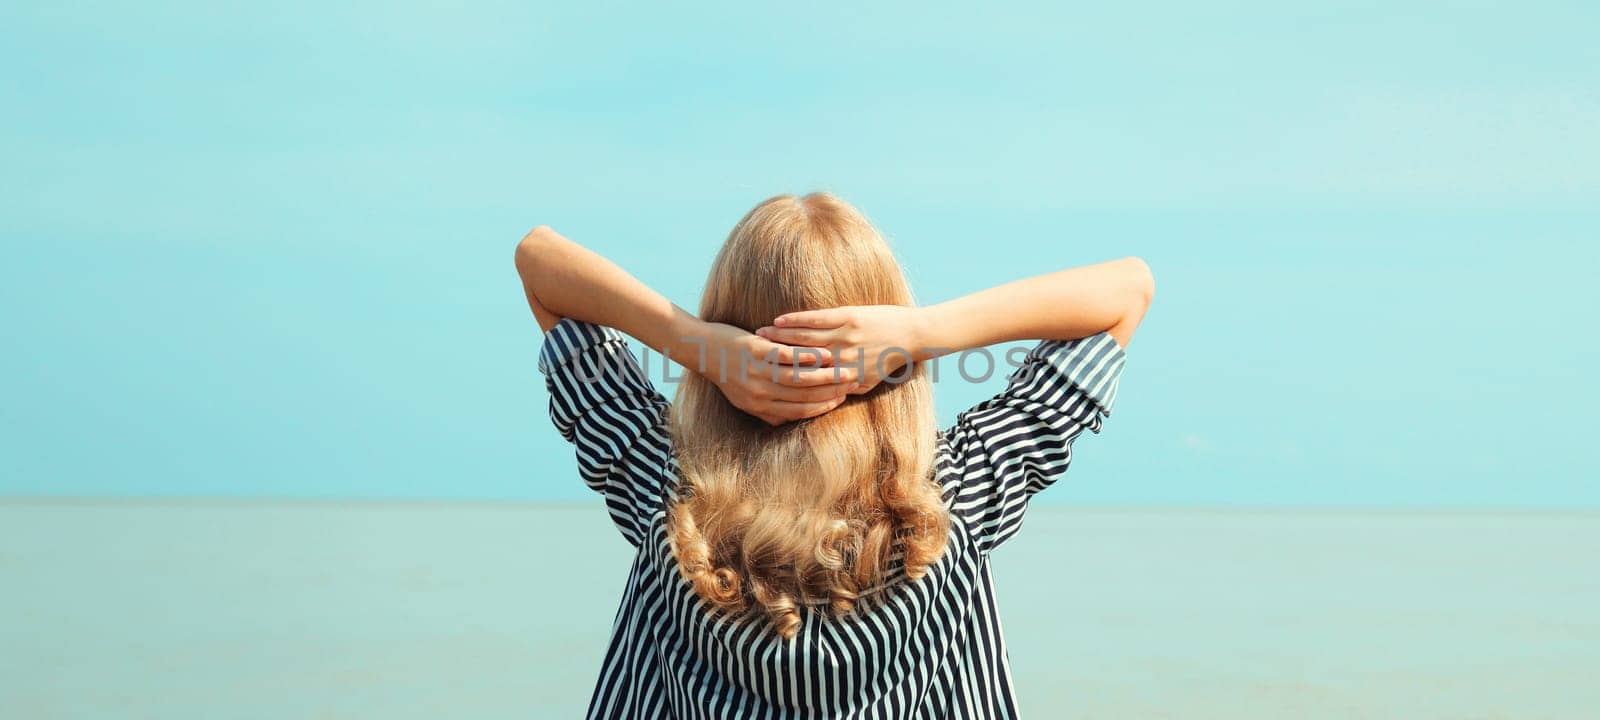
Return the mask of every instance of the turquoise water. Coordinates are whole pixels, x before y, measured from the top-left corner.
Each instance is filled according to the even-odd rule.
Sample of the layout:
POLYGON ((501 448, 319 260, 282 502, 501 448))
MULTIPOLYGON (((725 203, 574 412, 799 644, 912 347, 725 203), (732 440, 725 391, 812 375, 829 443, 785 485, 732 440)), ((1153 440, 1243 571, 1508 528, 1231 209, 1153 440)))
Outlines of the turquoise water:
MULTIPOLYGON (((12 502, 0 504, 0 714, 7 718, 559 718, 579 716, 587 700, 628 563, 628 551, 595 506, 172 502, 12 502)), ((1600 578, 1591 552, 1600 545, 1600 514, 1576 512, 1102 511, 1036 508, 1019 538, 994 557, 1002 610, 1024 711, 1034 718, 1583 718, 1600 703, 1600 578)))

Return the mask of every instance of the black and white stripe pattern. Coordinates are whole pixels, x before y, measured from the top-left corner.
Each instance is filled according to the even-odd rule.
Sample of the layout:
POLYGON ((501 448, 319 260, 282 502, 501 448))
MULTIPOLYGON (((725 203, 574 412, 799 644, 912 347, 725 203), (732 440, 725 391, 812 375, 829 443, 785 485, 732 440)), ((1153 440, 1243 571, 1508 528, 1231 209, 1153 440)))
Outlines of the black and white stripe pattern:
POLYGON ((920 581, 891 583, 867 596, 854 614, 835 618, 822 606, 803 606, 800 635, 784 641, 761 616, 712 616, 679 574, 663 520, 678 474, 667 431, 668 403, 652 386, 617 331, 567 319, 548 332, 539 363, 551 395, 551 416, 563 437, 575 445, 580 473, 587 485, 603 495, 613 523, 637 550, 591 705, 589 718, 1010 718, 1018 716, 988 558, 990 552, 1018 532, 1031 495, 1049 486, 1070 464, 1072 442, 1086 429, 1098 432, 1115 399, 1125 355, 1110 335, 1037 344, 1002 393, 961 414, 953 427, 941 433, 934 472, 954 517, 947 552, 920 581))

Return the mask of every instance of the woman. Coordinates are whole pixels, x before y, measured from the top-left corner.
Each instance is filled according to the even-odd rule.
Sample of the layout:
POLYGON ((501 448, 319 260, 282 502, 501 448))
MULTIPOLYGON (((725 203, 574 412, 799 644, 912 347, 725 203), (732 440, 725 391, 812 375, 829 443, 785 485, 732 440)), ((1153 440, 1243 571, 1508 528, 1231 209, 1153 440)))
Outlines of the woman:
POLYGON ((1086 429, 1098 432, 1115 399, 1125 348, 1151 301, 1154 281, 1142 260, 1126 259, 1016 281, 940 304, 918 308, 885 241, 857 211, 832 195, 778 196, 759 204, 734 228, 712 267, 698 317, 681 310, 610 262, 542 226, 526 236, 515 254, 529 304, 546 335, 539 363, 551 394, 551 416, 562 436, 576 446, 580 475, 605 499, 612 521, 637 551, 589 714, 593 718, 906 717, 987 718, 1017 716, 988 562, 989 554, 1017 532, 1030 498, 1067 469, 1073 441, 1086 429), (930 370, 938 356, 1021 339, 1042 339, 1020 362, 1005 391, 961 414, 953 427, 939 433, 934 425, 930 370), (617 331, 631 336, 688 369, 672 404, 657 392, 617 331))

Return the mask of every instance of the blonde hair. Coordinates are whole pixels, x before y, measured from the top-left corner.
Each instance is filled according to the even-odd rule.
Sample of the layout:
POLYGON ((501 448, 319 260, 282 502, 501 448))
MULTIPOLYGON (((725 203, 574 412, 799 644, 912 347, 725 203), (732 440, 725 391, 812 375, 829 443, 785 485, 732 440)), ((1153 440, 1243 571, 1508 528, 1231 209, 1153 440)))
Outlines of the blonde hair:
MULTIPOLYGON (((792 639, 802 625, 798 604, 826 602, 836 614, 850 613, 863 593, 883 581, 897 542, 903 547, 905 576, 916 581, 943 554, 950 518, 931 476, 936 431, 930 382, 923 368, 915 364, 901 371, 904 382, 886 382, 819 417, 772 427, 732 406, 712 382, 691 372, 679 387, 673 410, 672 432, 682 474, 679 498, 669 510, 668 526, 682 575, 715 611, 737 612, 759 605, 780 635, 792 639)), ((831 194, 815 193, 801 197, 783 194, 760 203, 735 226, 714 262, 702 299, 701 318, 753 331, 787 312, 848 305, 913 304, 908 285, 886 242, 857 210, 831 194)))

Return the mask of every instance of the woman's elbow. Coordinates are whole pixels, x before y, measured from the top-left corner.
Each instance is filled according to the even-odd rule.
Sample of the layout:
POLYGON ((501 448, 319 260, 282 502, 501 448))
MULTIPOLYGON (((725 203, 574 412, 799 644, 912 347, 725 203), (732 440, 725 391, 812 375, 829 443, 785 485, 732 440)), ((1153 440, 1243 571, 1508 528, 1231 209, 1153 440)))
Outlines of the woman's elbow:
POLYGON ((1138 257, 1128 257, 1121 261, 1126 269, 1127 276, 1127 286, 1131 301, 1141 312, 1148 307, 1153 300, 1155 292, 1155 282, 1152 270, 1146 261, 1138 257))
POLYGON ((1121 317, 1109 332, 1124 348, 1128 345, 1135 331, 1143 319, 1153 300, 1155 289, 1153 274, 1149 266, 1142 258, 1130 257, 1119 261, 1125 270, 1126 304, 1121 317))
POLYGON ((544 254, 545 249, 556 235, 555 231, 548 226, 541 225, 528 232, 517 244, 514 254, 514 263, 520 274, 526 276, 536 267, 537 263, 544 254))

